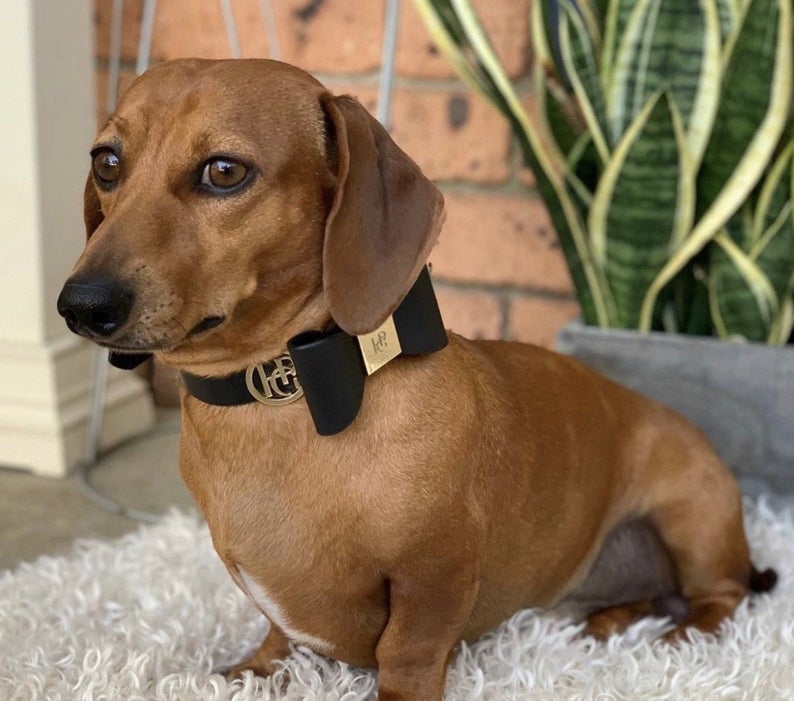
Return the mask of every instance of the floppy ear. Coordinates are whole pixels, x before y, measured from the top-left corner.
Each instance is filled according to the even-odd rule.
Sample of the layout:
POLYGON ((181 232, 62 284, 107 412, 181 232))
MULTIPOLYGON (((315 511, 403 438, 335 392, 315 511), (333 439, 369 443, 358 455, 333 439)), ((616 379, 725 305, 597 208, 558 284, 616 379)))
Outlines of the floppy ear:
POLYGON ((338 325, 351 335, 372 332, 394 311, 413 284, 438 236, 443 220, 443 197, 434 184, 422 174, 419 168, 393 141, 386 130, 353 97, 324 94, 320 98, 330 130, 329 149, 337 164, 337 182, 333 203, 326 223, 323 257, 323 283, 332 316, 338 325))
POLYGON ((84 190, 84 219, 87 239, 89 239, 94 232, 104 220, 104 215, 102 211, 100 201, 96 191, 92 175, 89 173, 84 190))

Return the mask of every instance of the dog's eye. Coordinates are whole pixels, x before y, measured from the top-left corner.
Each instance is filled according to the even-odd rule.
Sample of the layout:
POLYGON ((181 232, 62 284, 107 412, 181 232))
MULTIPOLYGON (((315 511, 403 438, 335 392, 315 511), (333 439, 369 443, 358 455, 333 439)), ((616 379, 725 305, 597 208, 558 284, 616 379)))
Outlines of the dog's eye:
POLYGON ((119 180, 121 167, 120 160, 117 154, 108 149, 103 149, 93 155, 92 166, 94 175, 99 185, 105 189, 109 189, 119 180))
POLYGON ((217 189, 226 190, 233 188, 241 184, 245 179, 248 174, 248 168, 242 164, 228 159, 216 159, 207 163, 204 167, 201 178, 201 183, 206 186, 217 189))

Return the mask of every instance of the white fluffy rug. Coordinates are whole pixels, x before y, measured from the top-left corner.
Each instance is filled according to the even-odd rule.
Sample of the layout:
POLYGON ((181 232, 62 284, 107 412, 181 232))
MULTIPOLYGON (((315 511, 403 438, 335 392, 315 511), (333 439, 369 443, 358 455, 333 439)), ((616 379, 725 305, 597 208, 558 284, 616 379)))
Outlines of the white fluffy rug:
MULTIPOLYGON (((232 684, 211 671, 235 662, 261 642, 267 625, 230 580, 214 554, 206 530, 197 517, 172 513, 160 525, 144 528, 115 542, 80 541, 68 557, 41 559, 0 576, 0 700, 15 701, 273 700, 277 699, 353 701, 374 698, 375 673, 333 662, 299 648, 271 680, 247 677, 232 684)), ((663 627, 661 622, 641 622, 624 636, 602 644, 578 637, 576 625, 531 611, 521 612, 485 638, 459 651, 448 674, 447 699, 557 699, 565 701, 580 699, 673 699, 677 700, 754 699, 769 701, 794 698, 794 508, 747 501, 747 527, 756 563, 777 568, 781 579, 772 594, 758 596, 742 606, 719 639, 696 635, 692 643, 677 649, 648 641, 663 627)))

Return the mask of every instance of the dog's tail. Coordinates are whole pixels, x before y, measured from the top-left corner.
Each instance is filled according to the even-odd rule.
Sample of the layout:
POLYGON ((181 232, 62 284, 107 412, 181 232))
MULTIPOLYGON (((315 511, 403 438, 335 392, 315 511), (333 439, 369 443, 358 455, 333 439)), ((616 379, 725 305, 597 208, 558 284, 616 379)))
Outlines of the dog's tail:
POLYGON ((778 574, 774 569, 768 568, 763 571, 759 571, 753 565, 749 580, 749 587, 752 592, 757 593, 767 592, 774 588, 778 579, 778 574))

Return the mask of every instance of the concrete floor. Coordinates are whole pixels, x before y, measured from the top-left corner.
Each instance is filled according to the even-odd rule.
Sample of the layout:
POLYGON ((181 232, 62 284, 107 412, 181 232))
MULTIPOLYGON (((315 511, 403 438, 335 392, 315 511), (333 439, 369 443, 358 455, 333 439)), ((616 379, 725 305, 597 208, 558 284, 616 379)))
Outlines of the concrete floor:
MULTIPOLYGON (((20 562, 31 560, 43 554, 60 554, 68 551, 76 538, 90 538, 113 539, 139 527, 139 522, 101 509, 82 494, 77 476, 61 479, 37 477, 25 472, 0 468, 0 570, 12 568, 20 562)), ((170 410, 160 413, 158 425, 152 432, 138 437, 104 455, 90 473, 90 483, 102 494, 130 508, 161 514, 174 507, 184 510, 197 508, 182 481, 177 467, 178 411, 170 410)))

